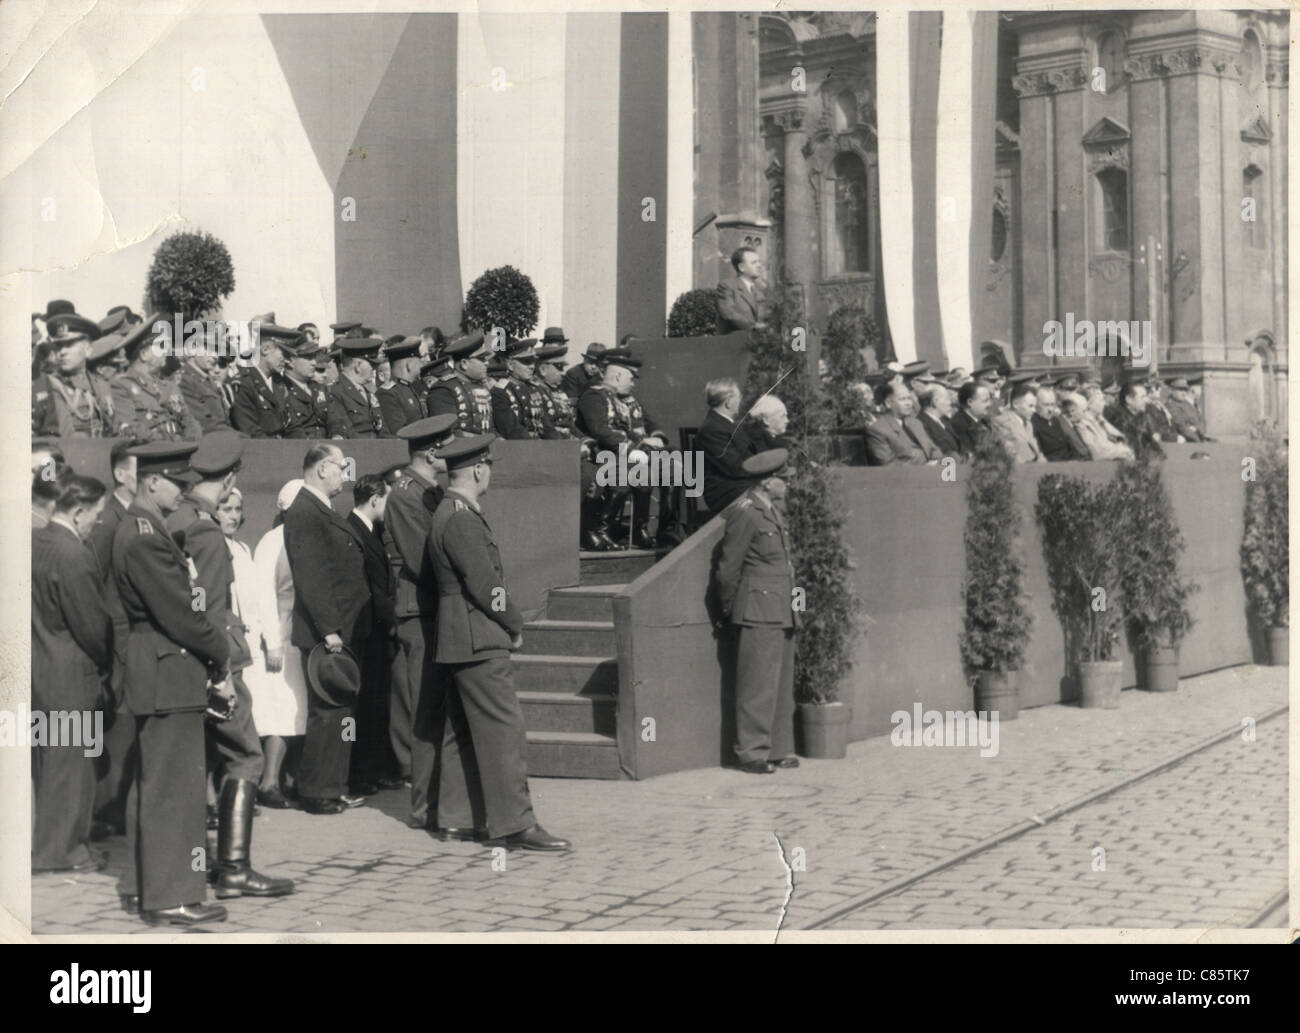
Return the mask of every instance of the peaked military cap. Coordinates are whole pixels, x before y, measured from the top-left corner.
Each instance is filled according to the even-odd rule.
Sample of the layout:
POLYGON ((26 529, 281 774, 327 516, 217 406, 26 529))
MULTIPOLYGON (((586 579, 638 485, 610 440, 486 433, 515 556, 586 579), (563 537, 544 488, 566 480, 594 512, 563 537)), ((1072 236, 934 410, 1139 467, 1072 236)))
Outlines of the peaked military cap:
POLYGON ((357 322, 341 322, 329 324, 331 330, 338 336, 345 336, 350 333, 361 328, 361 323, 357 322))
POLYGON ((922 360, 911 362, 904 365, 901 371, 905 379, 909 379, 919 377, 929 372, 930 367, 927 361, 922 360))
POLYGON ((436 454, 437 458, 444 460, 449 470, 475 465, 489 452, 492 441, 498 436, 494 433, 475 435, 456 438, 449 444, 439 449, 436 454))
POLYGON ((458 420, 457 415, 448 413, 426 418, 407 424, 397 431, 397 437, 408 441, 412 448, 442 447, 452 441, 458 420))
POLYGON ((536 357, 534 349, 538 342, 532 338, 510 340, 506 346, 503 353, 506 359, 527 363, 535 361, 536 357))
POLYGON ((619 365, 634 372, 642 366, 642 360, 633 357, 629 348, 614 348, 605 350, 601 360, 609 365, 619 365))
POLYGON ((258 327, 259 338, 279 341, 293 341, 303 336, 299 331, 293 328, 278 325, 273 322, 259 322, 258 327))
POLYGON ((420 377, 425 377, 450 367, 451 361, 449 357, 445 355, 441 355, 425 363, 420 367, 419 374, 420 377))
POLYGON ((1189 389, 1190 385, 1188 379, 1182 376, 1176 376, 1166 382, 1169 388, 1175 390, 1184 390, 1189 389))
POLYGON ((239 466, 244 446, 240 436, 232 429, 221 429, 203 435, 190 459, 190 466, 196 472, 208 478, 222 476, 239 466))
POLYGON ((134 361, 140 349, 151 336, 155 322, 161 320, 161 315, 155 313, 145 318, 143 322, 129 329, 122 340, 121 345, 128 360, 134 361))
POLYGON ((118 351, 123 347, 127 334, 125 329, 117 332, 105 334, 92 345, 87 355, 87 364, 95 364, 107 358, 118 351))
POLYGON ((567 352, 567 347, 563 344, 554 344, 550 345, 544 345, 535 351, 536 358, 539 362, 548 361, 564 356, 567 352))
POLYGON ((192 442, 156 441, 134 446, 127 453, 137 458, 137 478, 152 474, 160 474, 176 482, 187 485, 200 478, 190 467, 190 458, 197 449, 197 444, 192 442))
POLYGON ((94 341, 102 335, 98 323, 74 313, 64 313, 52 317, 48 322, 47 327, 51 342, 58 345, 84 338, 94 341))
POLYGON ((360 358, 372 361, 377 360, 380 346, 380 342, 367 338, 344 338, 338 343, 343 358, 360 358))
POLYGON ((98 322, 98 327, 102 334, 114 333, 123 328, 128 320, 129 309, 124 306, 119 306, 107 314, 103 319, 98 322))
POLYGON ((1078 377, 1074 374, 1068 374, 1061 377, 1055 382, 1055 386, 1065 391, 1076 391, 1079 386, 1079 382, 1078 377))
POLYGON ((390 361, 395 361, 417 355, 421 346, 421 341, 419 337, 405 337, 398 335, 395 340, 391 339, 384 352, 390 361))
POLYGON ((455 338, 445 344, 440 354, 453 361, 474 356, 484 350, 485 335, 481 330, 455 338))
POLYGON ((746 459, 742 465, 742 470, 748 477, 757 479, 769 476, 780 470, 788 463, 788 452, 784 447, 760 452, 746 459))

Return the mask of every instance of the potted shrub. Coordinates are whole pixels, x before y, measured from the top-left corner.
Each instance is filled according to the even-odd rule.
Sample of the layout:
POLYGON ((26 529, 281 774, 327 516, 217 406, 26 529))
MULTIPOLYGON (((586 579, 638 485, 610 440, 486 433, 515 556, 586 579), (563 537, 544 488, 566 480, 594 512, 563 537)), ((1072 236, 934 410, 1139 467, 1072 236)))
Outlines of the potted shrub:
POLYGON ((155 252, 146 277, 146 312, 164 313, 173 318, 179 313, 182 322, 204 318, 219 310, 222 302, 235 288, 233 264, 228 250, 224 244, 208 232, 176 232, 163 240, 155 252))
POLYGON ((1137 461, 1121 464, 1115 479, 1123 500, 1126 523, 1122 537, 1124 547, 1121 568, 1125 610, 1139 657, 1138 674, 1140 686, 1149 691, 1175 691, 1178 686, 1179 644, 1193 623, 1185 602, 1198 586, 1181 578, 1178 559, 1185 550, 1185 543, 1175 519, 1172 504, 1162 482, 1159 455, 1150 451, 1137 461))
POLYGON ((967 487, 967 512, 965 529, 964 628, 959 644, 967 678, 974 686, 976 711, 997 712, 1003 721, 1018 717, 1019 701, 1018 677, 1031 624, 1022 593, 1023 566, 1020 559, 1018 541, 1022 517, 1015 503, 1012 473, 1014 463, 995 435, 985 435, 976 453, 967 487))
POLYGON ((680 337, 694 337, 712 335, 716 333, 718 316, 715 291, 707 288, 699 288, 681 293, 673 304, 667 322, 667 336, 671 338, 680 337))
POLYGON ((530 278, 512 266, 508 265, 486 270, 470 286, 467 292, 462 321, 464 330, 481 330, 486 334, 498 327, 508 338, 523 338, 536 327, 539 313, 539 302, 536 290, 530 278))
POLYGON ((1288 475, 1286 450, 1275 428, 1264 424, 1254 432, 1254 478, 1247 480, 1243 539, 1240 552, 1243 579, 1249 610, 1267 633, 1270 660, 1273 665, 1283 666, 1289 663, 1289 560, 1288 475))
POLYGON ((1065 636, 1067 662, 1077 663, 1081 707, 1118 707, 1123 663, 1114 657, 1123 620, 1121 570, 1123 525, 1123 498, 1114 480, 1095 486, 1081 478, 1049 473, 1039 481, 1035 512, 1043 533, 1044 553, 1054 610, 1060 618, 1065 636))

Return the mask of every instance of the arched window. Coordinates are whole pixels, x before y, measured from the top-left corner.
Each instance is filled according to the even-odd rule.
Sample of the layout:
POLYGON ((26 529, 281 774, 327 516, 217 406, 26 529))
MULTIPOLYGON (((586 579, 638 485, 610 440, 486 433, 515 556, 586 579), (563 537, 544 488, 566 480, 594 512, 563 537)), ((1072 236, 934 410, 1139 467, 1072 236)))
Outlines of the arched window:
POLYGON ((1123 35, 1119 31, 1111 30, 1102 33, 1098 38, 1096 44, 1096 66, 1102 69, 1105 75, 1104 92, 1109 93, 1121 85, 1125 78, 1124 67, 1126 52, 1126 43, 1123 35))
POLYGON ((1007 240, 1007 227, 1006 218, 1001 209, 995 206, 993 212, 991 243, 991 259, 996 262, 1002 258, 1005 251, 1007 240))
POLYGON ((1238 61, 1241 75, 1241 83, 1249 89, 1261 83, 1263 76, 1263 55, 1261 42, 1253 29, 1247 29, 1243 35, 1241 48, 1238 61))
POLYGON ((836 97, 834 108, 834 114, 835 132, 840 133, 851 131, 857 124, 858 116, 856 98, 851 90, 845 90, 836 97))
POLYGON ((1103 251, 1118 252, 1128 251, 1130 246, 1127 173, 1119 168, 1104 168, 1096 174, 1098 199, 1097 224, 1098 248, 1103 251))
POLYGON ((1257 338, 1256 345, 1250 352, 1250 367, 1248 371, 1248 388, 1256 418, 1269 418, 1273 415, 1271 374, 1269 354, 1266 347, 1261 347, 1257 338))
POLYGON ((870 200, 866 170, 862 160, 857 154, 845 152, 838 155, 832 163, 832 174, 834 183, 832 231, 828 256, 828 270, 832 275, 870 272, 869 204, 870 200))
POLYGON ((1242 208, 1243 226, 1247 245, 1252 248, 1263 249, 1268 247, 1268 230, 1265 212, 1265 201, 1266 193, 1263 182, 1263 171, 1257 166, 1252 164, 1243 169, 1242 188, 1243 203, 1242 208))

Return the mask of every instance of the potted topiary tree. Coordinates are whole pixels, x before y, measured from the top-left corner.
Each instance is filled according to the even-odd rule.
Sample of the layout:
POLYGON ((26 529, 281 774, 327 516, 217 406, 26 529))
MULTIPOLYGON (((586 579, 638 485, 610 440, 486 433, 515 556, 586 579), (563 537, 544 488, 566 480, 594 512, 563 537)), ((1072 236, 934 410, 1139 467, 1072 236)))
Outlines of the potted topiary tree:
POLYGON ((1289 559, 1288 472, 1286 450, 1275 427, 1262 423, 1252 434, 1254 449, 1253 479, 1247 478, 1243 542, 1240 549, 1242 572, 1248 606, 1254 617, 1267 632, 1270 660, 1273 665, 1284 666, 1289 663, 1289 559))
POLYGON ((1122 497, 1125 525, 1122 535, 1121 579, 1128 622, 1140 659, 1138 670, 1140 686, 1150 691, 1175 691, 1178 686, 1179 644, 1193 623, 1186 601, 1198 586, 1184 579, 1179 572, 1179 558, 1186 548, 1161 476, 1161 456, 1153 451, 1142 454, 1136 462, 1123 462, 1116 474, 1116 486, 1122 497))
POLYGON ((471 284, 467 293, 462 320, 463 330, 482 330, 486 335, 499 328, 507 338, 523 338, 536 327, 539 313, 539 302, 536 290, 530 278, 512 266, 508 265, 486 270, 471 284))
POLYGON ((202 319, 219 310, 222 302, 235 288, 233 264, 228 250, 222 242, 207 232, 176 232, 163 240, 155 252, 146 277, 145 303, 148 311, 174 317, 179 314, 182 324, 190 320, 202 319))
POLYGON ((1080 706, 1118 708, 1123 663, 1114 657, 1123 620, 1121 571, 1123 500, 1114 480, 1098 486, 1078 477, 1048 474, 1039 481, 1036 517, 1042 529, 1046 567, 1053 596, 1053 607, 1061 621, 1065 637, 1067 661, 1077 664, 1080 706))
POLYGON ((974 458, 967 487, 967 512, 965 528, 964 630, 960 640, 962 660, 968 680, 973 684, 977 711, 998 712, 1002 721, 1017 718, 1019 706, 1019 673, 1032 620, 1024 604, 1022 589, 1023 568, 1017 543, 1023 518, 1014 500, 1013 460, 998 438, 990 433, 982 439, 974 458))
POLYGON ((698 288, 681 293, 674 302, 667 321, 667 336, 671 338, 707 336, 716 333, 718 316, 715 291, 707 288, 698 288))

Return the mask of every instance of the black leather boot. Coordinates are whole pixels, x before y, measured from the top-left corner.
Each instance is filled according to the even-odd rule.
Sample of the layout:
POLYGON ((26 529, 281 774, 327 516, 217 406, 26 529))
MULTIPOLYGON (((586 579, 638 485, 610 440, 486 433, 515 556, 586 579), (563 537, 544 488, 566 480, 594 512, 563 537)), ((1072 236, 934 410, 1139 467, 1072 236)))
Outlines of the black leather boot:
POLYGON ((602 528, 601 521, 602 500, 584 498, 581 507, 581 548, 591 551, 609 551, 617 547, 602 528))
POLYGON ((619 541, 619 534, 614 522, 621 513, 627 497, 626 492, 619 492, 611 491, 602 502, 600 507, 597 524, 597 531, 609 542, 612 549, 626 549, 627 545, 619 541))
POLYGON ((277 896, 291 893, 294 886, 292 879, 266 877, 250 867, 253 810, 256 794, 256 783, 251 780, 227 779, 222 788, 219 806, 220 823, 218 833, 218 873, 216 885, 216 896, 221 899, 244 895, 257 896, 277 896))

